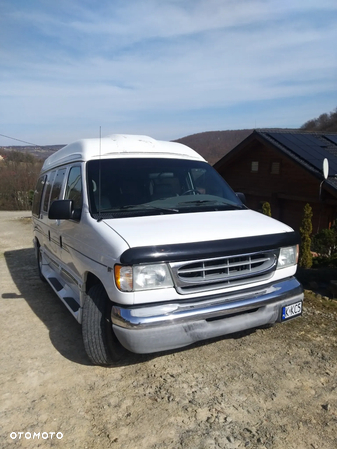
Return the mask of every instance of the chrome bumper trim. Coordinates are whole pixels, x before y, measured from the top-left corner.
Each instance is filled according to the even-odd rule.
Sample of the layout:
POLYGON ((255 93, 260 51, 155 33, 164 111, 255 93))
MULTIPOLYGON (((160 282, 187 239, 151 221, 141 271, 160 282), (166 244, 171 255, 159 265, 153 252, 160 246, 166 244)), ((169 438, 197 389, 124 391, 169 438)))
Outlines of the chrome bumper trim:
POLYGON ((280 302, 280 303, 304 293, 301 285, 294 276, 291 278, 255 288, 229 294, 219 295, 214 295, 209 298, 195 301, 187 300, 180 302, 167 302, 154 305, 147 305, 127 307, 118 305, 113 305, 111 316, 113 325, 123 328, 132 330, 145 329, 160 327, 199 321, 220 317, 226 318, 226 316, 257 309, 273 303, 280 302))

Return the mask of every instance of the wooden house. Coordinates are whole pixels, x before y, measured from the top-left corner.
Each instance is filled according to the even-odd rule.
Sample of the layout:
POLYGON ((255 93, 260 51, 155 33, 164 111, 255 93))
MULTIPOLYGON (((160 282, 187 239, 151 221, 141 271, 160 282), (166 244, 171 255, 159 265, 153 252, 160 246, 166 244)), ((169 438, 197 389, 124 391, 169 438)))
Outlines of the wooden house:
POLYGON ((315 133, 296 130, 272 130, 256 130, 215 164, 214 167, 236 192, 241 192, 245 194, 248 208, 261 211, 263 202, 270 202, 272 216, 299 231, 302 222, 305 204, 309 203, 313 211, 313 233, 317 233, 321 229, 330 227, 335 222, 337 214, 337 133, 315 133), (329 163, 329 176, 326 180, 323 175, 323 162, 326 158, 329 163))

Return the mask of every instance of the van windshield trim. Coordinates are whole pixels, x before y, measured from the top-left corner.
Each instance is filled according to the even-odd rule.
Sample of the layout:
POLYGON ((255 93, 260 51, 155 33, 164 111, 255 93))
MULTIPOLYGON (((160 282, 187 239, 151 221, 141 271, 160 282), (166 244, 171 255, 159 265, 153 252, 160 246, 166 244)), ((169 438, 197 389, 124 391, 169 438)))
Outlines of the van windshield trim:
POLYGON ((238 210, 245 208, 237 196, 219 174, 207 162, 186 159, 150 158, 131 158, 127 158, 92 160, 87 162, 86 171, 88 190, 89 208, 91 215, 95 218, 100 217, 119 218, 133 216, 141 216, 171 213, 184 213, 233 209, 238 210))

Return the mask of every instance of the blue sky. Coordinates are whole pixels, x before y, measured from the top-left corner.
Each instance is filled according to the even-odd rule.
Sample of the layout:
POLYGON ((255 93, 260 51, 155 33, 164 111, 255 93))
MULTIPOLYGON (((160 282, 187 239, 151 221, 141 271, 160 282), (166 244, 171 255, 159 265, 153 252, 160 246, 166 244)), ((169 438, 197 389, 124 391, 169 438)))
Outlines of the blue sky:
MULTIPOLYGON (((101 126, 103 136, 115 133, 144 134, 160 139, 171 140, 204 131, 270 127, 299 127, 305 122, 337 107, 337 0, 99 0, 0 0, 0 134, 39 144, 61 144, 88 137, 97 137, 101 126)), ((0 145, 20 144, 0 135, 0 145)))

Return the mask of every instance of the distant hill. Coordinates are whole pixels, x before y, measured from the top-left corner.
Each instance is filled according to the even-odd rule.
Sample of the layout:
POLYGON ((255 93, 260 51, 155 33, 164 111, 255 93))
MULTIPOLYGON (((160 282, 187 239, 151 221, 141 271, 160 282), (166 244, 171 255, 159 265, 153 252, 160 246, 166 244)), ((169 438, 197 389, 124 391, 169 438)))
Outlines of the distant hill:
MULTIPOLYGON (((241 130, 211 131, 194 134, 175 140, 175 142, 180 142, 192 148, 208 161, 212 166, 253 132, 253 129, 243 129, 241 130)), ((301 130, 313 131, 337 131, 337 108, 329 113, 322 114, 317 118, 308 121, 300 127, 301 130)), ((8 146, 0 147, 0 155, 2 150, 8 151, 12 150, 26 152, 31 154, 42 160, 44 160, 53 153, 66 145, 49 145, 47 146, 8 146)))
POLYGON ((66 145, 55 145, 39 146, 27 145, 25 146, 0 146, 0 152, 1 154, 1 150, 8 151, 16 151, 28 153, 38 158, 39 159, 44 160, 49 156, 61 148, 65 146, 66 145))
POLYGON ((212 165, 215 163, 253 132, 253 129, 245 129, 241 130, 214 131, 204 132, 187 136, 174 141, 187 145, 193 149, 203 157, 212 165))

